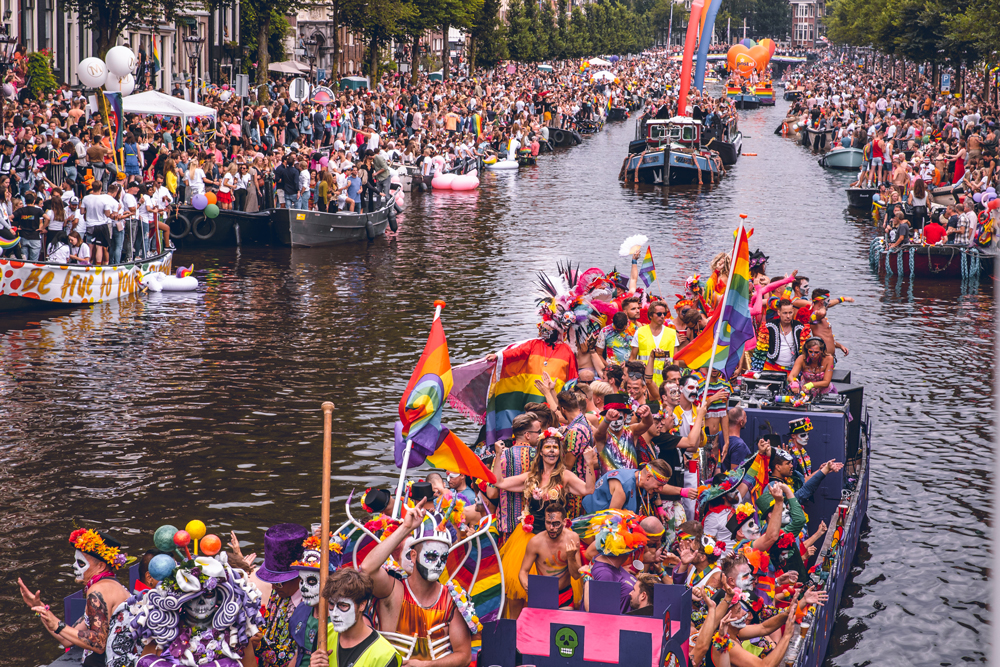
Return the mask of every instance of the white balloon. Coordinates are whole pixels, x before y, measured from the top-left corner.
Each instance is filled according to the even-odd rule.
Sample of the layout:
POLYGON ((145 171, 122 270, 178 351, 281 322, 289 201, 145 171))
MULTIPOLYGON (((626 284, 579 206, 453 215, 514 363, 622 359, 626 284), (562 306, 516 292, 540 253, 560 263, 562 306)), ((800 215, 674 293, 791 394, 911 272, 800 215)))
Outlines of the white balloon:
POLYGON ((135 90, 135 81, 133 75, 129 74, 123 77, 110 74, 104 87, 109 92, 119 92, 124 96, 130 95, 135 90))
POLYGON ((108 77, 108 70, 105 62, 98 58, 92 56, 81 61, 78 66, 78 78, 85 87, 92 88, 99 88, 104 85, 108 77))
POLYGON ((122 46, 117 46, 110 49, 106 55, 106 61, 108 70, 113 74, 123 77, 131 73, 135 70, 137 63, 135 55, 128 47, 122 46))

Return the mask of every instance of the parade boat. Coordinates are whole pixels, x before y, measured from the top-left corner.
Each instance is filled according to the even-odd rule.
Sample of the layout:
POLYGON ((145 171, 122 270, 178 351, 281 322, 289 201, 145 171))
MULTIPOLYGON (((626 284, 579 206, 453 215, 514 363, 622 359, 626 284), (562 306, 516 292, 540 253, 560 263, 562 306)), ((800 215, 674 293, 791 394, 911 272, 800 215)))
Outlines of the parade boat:
MULTIPOLYGON (((652 119, 638 125, 637 131, 645 130, 645 138, 641 144, 641 152, 631 154, 625 159, 620 175, 620 180, 649 184, 670 185, 716 182, 721 175, 721 169, 716 160, 721 161, 717 153, 703 149, 701 140, 702 122, 688 117, 677 116, 669 119, 652 119)), ((630 152, 640 146, 637 140, 630 143, 630 152)))
MULTIPOLYGON (((844 588, 850 575, 858 541, 867 516, 872 423, 865 404, 864 386, 852 384, 850 371, 834 371, 835 392, 799 405, 786 400, 785 374, 764 372, 740 379, 739 393, 730 398, 730 404, 744 408, 748 420, 740 435, 747 443, 770 437, 787 439, 789 421, 807 417, 812 427, 806 449, 812 461, 844 461, 844 469, 828 474, 810 499, 803 503, 811 533, 823 522, 829 526, 807 583, 829 594, 827 603, 805 614, 779 664, 801 667, 820 667, 824 662, 844 588)), ((571 611, 558 608, 558 579, 530 575, 527 605, 516 620, 502 619, 484 624, 478 664, 505 667, 529 664, 541 667, 640 666, 687 665, 690 648, 692 600, 690 588, 656 583, 649 615, 620 613, 620 584, 590 581, 590 611, 571 611)))
POLYGON ((850 148, 839 147, 835 148, 818 159, 818 163, 825 168, 845 170, 855 170, 859 169, 862 163, 863 155, 863 150, 856 148, 850 148))
POLYGON ((141 280, 144 275, 152 272, 171 273, 172 251, 167 251, 148 259, 139 261, 100 266, 90 265, 69 265, 38 261, 26 261, 5 257, 0 258, 0 311, 37 309, 94 304, 119 298, 124 295, 134 293, 142 289, 141 280))
POLYGON ((920 278, 976 280, 991 280, 994 274, 996 253, 996 248, 984 248, 973 246, 906 244, 888 250, 883 238, 879 237, 872 240, 870 247, 870 265, 873 271, 881 275, 895 275, 920 278))
POLYGON ((961 203, 962 199, 960 196, 964 194, 964 184, 960 183, 932 188, 930 191, 931 201, 942 206, 955 205, 961 203))
POLYGON ((167 221, 171 231, 171 240, 179 245, 186 246, 196 245, 237 246, 247 243, 268 243, 271 237, 270 230, 270 211, 263 211, 252 213, 227 209, 220 210, 218 216, 211 218, 207 217, 204 212, 189 205, 182 205, 177 207, 167 221))
POLYGON ((786 101, 796 101, 800 99, 803 92, 804 92, 802 88, 798 88, 794 87, 786 87, 783 93, 783 99, 786 101))
POLYGON ((724 166, 730 166, 736 163, 741 153, 743 136, 738 126, 738 118, 735 114, 718 122, 713 122, 711 126, 703 129, 701 136, 702 145, 706 148, 718 152, 724 166))
POLYGON ((756 94, 746 89, 746 86, 738 87, 731 84, 727 88, 727 96, 736 108, 746 110, 759 108, 760 104, 760 100, 756 94))
POLYGON ((614 121, 621 121, 626 120, 629 116, 629 110, 625 107, 610 107, 607 116, 607 121, 611 122, 614 121))
POLYGON ((856 187, 850 187, 846 189, 848 197, 849 207, 854 208, 861 209, 867 212, 871 211, 873 203, 873 197, 880 191, 876 188, 856 187))
POLYGON ((548 128, 549 137, 548 141, 554 147, 572 147, 581 144, 583 141, 582 136, 577 132, 573 130, 554 127, 548 128))

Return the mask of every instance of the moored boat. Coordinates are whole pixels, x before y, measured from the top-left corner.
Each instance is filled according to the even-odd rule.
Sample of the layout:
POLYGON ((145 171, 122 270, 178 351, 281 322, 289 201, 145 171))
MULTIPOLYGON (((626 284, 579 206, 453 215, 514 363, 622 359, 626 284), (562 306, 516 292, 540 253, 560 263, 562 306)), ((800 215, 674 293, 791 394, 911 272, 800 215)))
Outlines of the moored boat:
POLYGON ((374 239, 385 234, 387 228, 396 231, 396 219, 395 200, 390 198, 382 207, 371 213, 349 213, 345 212, 329 213, 312 210, 290 209, 274 209, 270 211, 274 235, 281 244, 293 247, 311 247, 374 239))
POLYGON ((171 273, 172 251, 167 251, 145 260, 103 266, 87 265, 69 265, 38 261, 25 261, 6 257, 0 258, 0 310, 20 310, 94 304, 119 298, 143 289, 140 282, 143 275, 152 272, 171 273))
POLYGON ((824 126, 816 127, 808 124, 800 130, 801 136, 801 143, 815 152, 823 151, 832 146, 833 140, 833 130, 824 126))
POLYGON ((731 98, 735 107, 742 110, 750 110, 758 108, 760 105, 760 101, 756 94, 749 93, 742 93, 731 98))
POLYGON ((621 121, 626 120, 629 116, 629 110, 624 107, 612 107, 608 110, 607 121, 621 121))
POLYGON ((801 96, 803 92, 802 89, 793 87, 791 88, 786 87, 783 93, 783 99, 786 101, 797 101, 801 96))
POLYGON ((855 170, 859 169, 862 163, 863 153, 862 149, 838 147, 820 157, 818 161, 821 166, 832 169, 855 170))
POLYGON ((870 211, 872 207, 873 198, 878 192, 877 188, 850 187, 846 189, 850 207, 870 211))
POLYGON ((977 280, 983 279, 990 280, 994 274, 996 250, 992 248, 982 248, 973 246, 905 244, 888 250, 882 238, 874 238, 870 246, 870 265, 873 270, 880 274, 896 275, 921 278, 977 280))
POLYGON ((555 147, 571 147, 581 144, 583 140, 581 135, 577 132, 573 130, 554 127, 548 128, 549 133, 549 137, 548 141, 555 147))

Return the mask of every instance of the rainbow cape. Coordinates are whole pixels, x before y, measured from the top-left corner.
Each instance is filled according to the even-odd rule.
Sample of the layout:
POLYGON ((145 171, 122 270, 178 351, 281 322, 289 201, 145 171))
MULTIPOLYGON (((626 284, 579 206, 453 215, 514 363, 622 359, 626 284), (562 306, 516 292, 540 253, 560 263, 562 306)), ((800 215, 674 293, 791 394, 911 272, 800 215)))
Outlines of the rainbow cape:
POLYGON ((557 343, 553 348, 538 337, 521 343, 511 345, 498 355, 489 391, 485 417, 486 433, 486 445, 491 446, 498 440, 511 438, 513 418, 524 411, 524 404, 531 402, 545 402, 544 398, 535 385, 535 380, 542 380, 542 373, 547 373, 556 384, 555 392, 559 393, 566 382, 577 377, 576 355, 567 343, 557 343))
POLYGON ((689 368, 698 369, 708 366, 710 362, 713 368, 725 369, 725 374, 728 378, 736 371, 742 356, 746 342, 754 336, 754 330, 749 307, 749 259, 748 236, 741 220, 733 250, 730 275, 723 301, 724 307, 714 311, 705 330, 674 356, 676 360, 683 360, 689 368), (713 358, 713 345, 715 353, 713 358))

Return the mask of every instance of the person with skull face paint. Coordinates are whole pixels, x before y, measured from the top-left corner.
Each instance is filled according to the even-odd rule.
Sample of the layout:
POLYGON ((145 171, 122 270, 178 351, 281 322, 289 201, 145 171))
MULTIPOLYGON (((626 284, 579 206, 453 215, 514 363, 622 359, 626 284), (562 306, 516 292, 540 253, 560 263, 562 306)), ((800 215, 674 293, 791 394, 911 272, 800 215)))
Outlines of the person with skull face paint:
POLYGON ((600 471, 602 475, 610 471, 625 468, 634 470, 654 459, 656 455, 640 436, 653 425, 652 413, 648 406, 642 405, 634 412, 639 421, 635 424, 630 423, 633 412, 627 394, 612 394, 605 397, 602 418, 594 432, 594 442, 600 456, 600 471))
MULTIPOLYGON (((373 585, 371 578, 355 569, 341 569, 330 575, 323 593, 329 604, 327 651, 312 651, 309 663, 310 667, 400 667, 402 659, 393 645, 365 622, 365 612, 372 599, 373 585)), ((318 603, 319 592, 317 587, 316 598, 318 603)))
POLYGON ((466 667, 472 659, 470 628, 459 609, 449 581, 447 586, 440 582, 454 538, 452 527, 442 515, 424 511, 425 500, 421 500, 415 507, 409 508, 400 527, 371 551, 361 564, 361 571, 371 578, 376 601, 375 614, 378 629, 403 657, 403 667, 466 667), (392 577, 383 566, 394 551, 408 537, 413 537, 409 547, 414 567, 413 573, 402 582, 392 577))
POLYGON ((90 530, 78 529, 70 535, 69 541, 75 550, 73 569, 75 581, 84 584, 84 594, 86 605, 84 617, 75 626, 69 626, 58 618, 41 599, 41 591, 31 592, 20 578, 18 582, 23 601, 39 616, 45 629, 64 647, 78 646, 85 650, 84 666, 89 667, 100 667, 106 664, 106 655, 111 655, 110 634, 114 615, 120 612, 119 608, 129 597, 128 590, 115 579, 115 573, 128 559, 120 550, 121 544, 106 534, 90 530))
POLYGON ((301 600, 298 572, 290 567, 293 562, 301 560, 303 553, 302 543, 309 533, 301 524, 285 523, 270 527, 265 534, 265 559, 263 565, 255 571, 254 578, 260 581, 261 592, 268 596, 264 616, 265 623, 263 638, 255 650, 261 667, 284 667, 295 657, 296 645, 291 636, 290 618, 301 600))
MULTIPOLYGON (((289 621, 291 636, 297 646, 295 658, 289 663, 291 667, 299 667, 310 660, 308 657, 316 648, 319 629, 320 571, 321 562, 320 541, 317 536, 309 536, 303 543, 303 557, 292 563, 290 568, 298 572, 299 585, 302 601, 295 609, 289 621)), ((333 550, 333 544, 331 540, 328 569, 331 574, 336 571, 342 561, 341 555, 333 550)))

